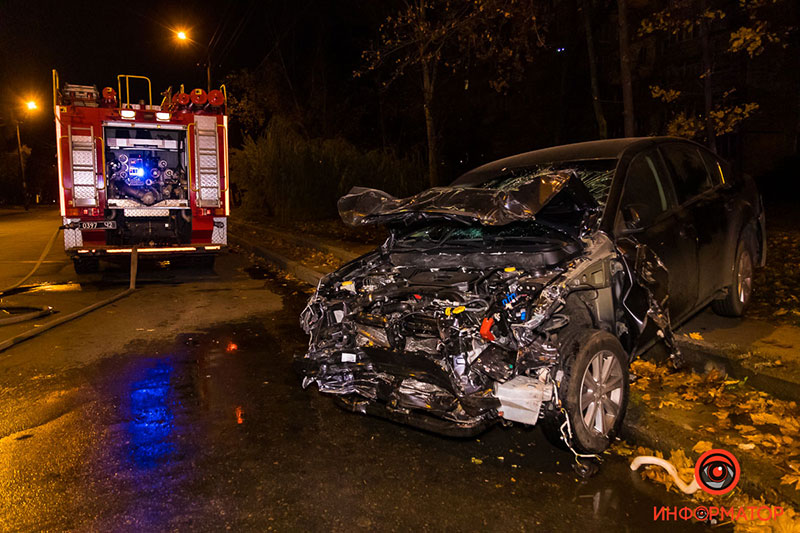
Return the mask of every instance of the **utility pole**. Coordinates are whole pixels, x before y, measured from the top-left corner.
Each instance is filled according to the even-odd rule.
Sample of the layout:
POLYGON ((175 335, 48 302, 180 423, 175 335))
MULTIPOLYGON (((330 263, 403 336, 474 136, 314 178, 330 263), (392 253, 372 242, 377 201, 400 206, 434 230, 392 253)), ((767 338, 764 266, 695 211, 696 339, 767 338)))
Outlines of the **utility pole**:
POLYGON ((20 121, 16 118, 16 134, 18 145, 19 168, 20 172, 21 181, 23 190, 23 204, 26 211, 29 209, 29 204, 27 190, 27 185, 26 181, 24 165, 22 153, 22 147, 20 133, 20 121))
POLYGON ((211 51, 209 46, 207 49, 207 92, 210 92, 212 83, 211 80, 211 51))

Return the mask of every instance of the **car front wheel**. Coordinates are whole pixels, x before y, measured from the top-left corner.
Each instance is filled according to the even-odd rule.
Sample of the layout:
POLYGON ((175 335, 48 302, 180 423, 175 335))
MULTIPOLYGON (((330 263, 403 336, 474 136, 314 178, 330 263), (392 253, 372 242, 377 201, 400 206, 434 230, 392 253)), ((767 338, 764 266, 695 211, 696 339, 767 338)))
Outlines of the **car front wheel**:
MULTIPOLYGON (((564 376, 558 392, 570 422, 572 433, 572 447, 583 453, 600 453, 609 447, 621 427, 627 407, 629 390, 628 357, 617 338, 607 331, 589 329, 584 331, 567 341, 562 347, 566 359, 564 376)), ((562 415, 545 423, 543 428, 551 442, 560 438, 560 426, 564 422, 562 415)))

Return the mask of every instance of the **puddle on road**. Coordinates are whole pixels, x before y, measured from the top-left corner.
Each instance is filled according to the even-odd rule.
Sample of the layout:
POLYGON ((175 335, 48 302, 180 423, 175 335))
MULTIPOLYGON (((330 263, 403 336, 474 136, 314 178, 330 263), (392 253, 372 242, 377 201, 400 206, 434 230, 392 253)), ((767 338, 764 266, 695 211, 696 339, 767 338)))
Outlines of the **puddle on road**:
POLYGON ((174 428, 173 423, 174 415, 171 408, 172 394, 170 379, 173 369, 169 362, 163 360, 146 370, 142 379, 132 382, 128 398, 128 430, 131 459, 136 466, 143 468, 150 468, 162 461, 168 460, 170 454, 175 451, 175 445, 170 437, 174 428))
POLYGON ((253 279, 261 280, 266 279, 275 279, 276 276, 266 268, 262 266, 258 265, 252 265, 245 268, 244 271, 246 273, 253 279))
POLYGON ((46 282, 42 282, 34 285, 26 285, 3 292, 3 297, 26 293, 47 292, 74 292, 81 291, 82 287, 80 283, 70 282, 62 283, 46 282))

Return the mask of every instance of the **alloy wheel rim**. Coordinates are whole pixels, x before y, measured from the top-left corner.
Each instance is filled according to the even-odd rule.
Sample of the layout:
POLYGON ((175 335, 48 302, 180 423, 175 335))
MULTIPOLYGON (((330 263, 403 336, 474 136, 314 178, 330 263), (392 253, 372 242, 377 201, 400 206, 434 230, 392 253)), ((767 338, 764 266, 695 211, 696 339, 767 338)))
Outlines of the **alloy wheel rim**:
POLYGON ((752 288, 752 272, 753 274, 752 261, 748 252, 743 251, 739 258, 737 281, 737 291, 739 300, 743 305, 749 299, 752 288))
POLYGON ((595 354, 585 369, 581 385, 579 404, 581 418, 585 427, 591 432, 601 435, 607 435, 613 428, 621 410, 623 390, 623 371, 618 359, 611 351, 604 350, 595 354))

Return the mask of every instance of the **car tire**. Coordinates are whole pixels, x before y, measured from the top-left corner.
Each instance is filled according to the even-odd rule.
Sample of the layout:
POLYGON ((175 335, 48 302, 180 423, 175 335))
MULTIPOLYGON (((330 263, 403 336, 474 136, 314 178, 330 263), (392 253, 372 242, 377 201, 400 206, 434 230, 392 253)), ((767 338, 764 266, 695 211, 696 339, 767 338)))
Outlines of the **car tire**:
POLYGON ((733 267, 733 281, 727 288, 727 294, 723 299, 712 300, 712 309, 718 315, 730 317, 742 317, 751 301, 756 257, 755 244, 750 232, 745 232, 738 245, 733 267))
POLYGON ((81 275, 95 273, 99 271, 99 259, 95 258, 76 258, 72 260, 76 274, 81 275))
MULTIPOLYGON (((628 356, 617 338, 610 333, 602 330, 586 329, 572 337, 561 346, 565 357, 564 374, 559 389, 559 397, 569 419, 572 432, 572 446, 577 452, 594 454, 603 452, 610 446, 620 429, 626 412, 629 394, 628 356)), ((565 448, 559 429, 564 420, 563 415, 549 417, 542 421, 542 429, 550 442, 565 448)))

